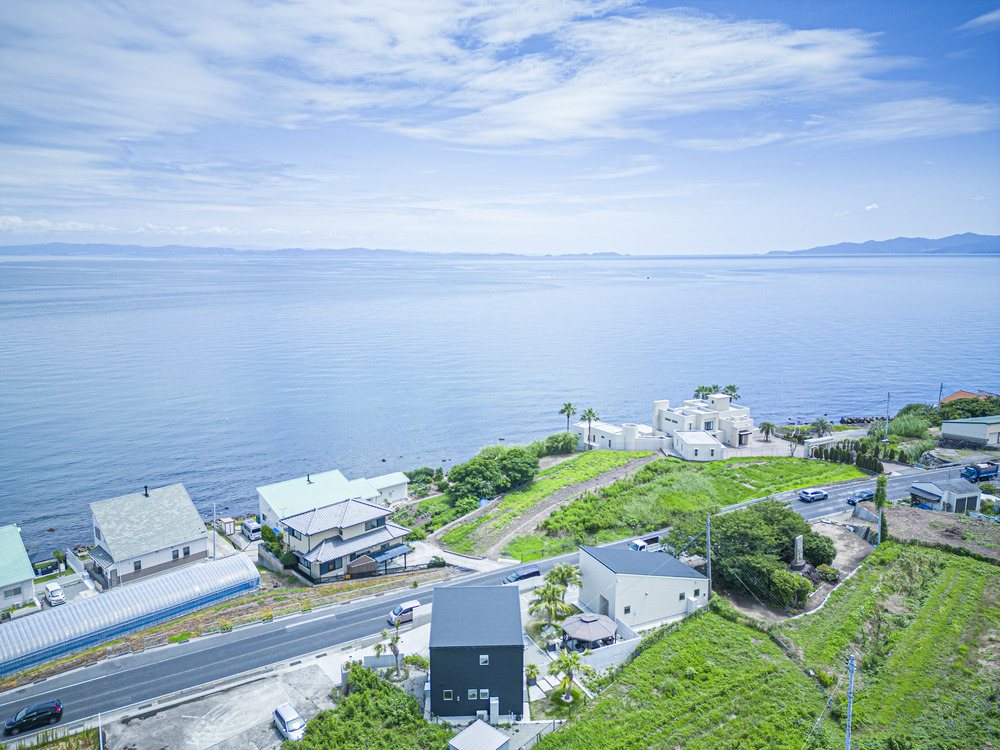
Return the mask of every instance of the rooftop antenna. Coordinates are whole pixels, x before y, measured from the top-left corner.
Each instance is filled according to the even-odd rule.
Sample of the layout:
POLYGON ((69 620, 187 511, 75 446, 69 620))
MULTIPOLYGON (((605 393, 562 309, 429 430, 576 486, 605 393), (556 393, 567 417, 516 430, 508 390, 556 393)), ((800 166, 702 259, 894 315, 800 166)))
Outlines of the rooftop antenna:
POLYGON ((311 484, 312 483, 311 481, 310 474, 307 473, 307 484, 311 484))
POLYGON ((144 496, 148 498, 149 497, 148 486, 144 486, 144 496))

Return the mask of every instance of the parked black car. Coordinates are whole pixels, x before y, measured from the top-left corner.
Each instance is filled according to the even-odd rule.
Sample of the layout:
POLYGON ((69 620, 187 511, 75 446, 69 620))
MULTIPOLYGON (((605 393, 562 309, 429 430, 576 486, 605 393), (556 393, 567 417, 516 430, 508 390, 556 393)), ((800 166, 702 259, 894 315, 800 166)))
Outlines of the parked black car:
POLYGON ((15 735, 19 733, 44 726, 56 724, 62 717, 62 703, 58 700, 51 700, 45 702, 37 703, 23 709, 7 720, 4 726, 4 735, 15 735))
POLYGON ((857 505, 858 502, 872 501, 874 497, 874 493, 870 491, 861 491, 853 493, 847 500, 847 503, 851 505, 857 505))

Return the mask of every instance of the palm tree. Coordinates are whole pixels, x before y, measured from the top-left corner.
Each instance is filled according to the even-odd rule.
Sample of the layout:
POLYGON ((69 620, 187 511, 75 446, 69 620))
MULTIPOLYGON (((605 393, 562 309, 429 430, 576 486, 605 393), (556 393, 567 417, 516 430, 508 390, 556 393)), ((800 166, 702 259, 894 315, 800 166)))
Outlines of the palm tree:
POLYGON ((571 402, 567 402, 559 412, 559 414, 565 415, 567 420, 567 433, 570 429, 570 421, 571 417, 577 413, 577 408, 571 402))
MULTIPOLYGON (((578 652, 566 651, 561 651, 548 667, 548 673, 553 676, 564 675, 560 687, 564 692, 562 698, 565 703, 572 700, 571 686, 573 681, 574 673, 593 674, 594 668, 580 661, 581 656, 578 652)), ((584 657, 592 652, 588 650, 584 652, 584 657)))
POLYGON ((397 679, 400 675, 399 664, 399 656, 400 654, 399 645, 401 637, 399 631, 399 623, 395 623, 395 633, 390 637, 389 631, 385 628, 381 633, 381 637, 387 641, 374 644, 375 655, 380 657, 384 652, 391 651, 395 659, 395 672, 397 679))
POLYGON ((565 595, 566 591, 570 585, 581 585, 581 579, 578 568, 568 563, 560 563, 553 567, 546 576, 546 582, 550 582, 558 586, 563 590, 562 599, 565 600, 565 595))
POLYGON ((718 393, 722 390, 720 386, 716 384, 714 385, 709 386, 709 394, 707 395, 710 395, 718 393))
POLYGON ((703 399, 712 394, 712 389, 708 386, 703 385, 697 387, 694 392, 694 399, 703 399))
POLYGON ((730 396, 732 402, 734 402, 740 399, 740 396, 738 392, 738 387, 735 385, 726 385, 721 391, 722 394, 730 396))
POLYGON ((832 434, 832 425, 829 421, 822 417, 820 417, 813 421, 811 425, 812 430, 816 433, 817 436, 821 437, 825 435, 832 434))
POLYGON ((571 607, 563 602, 564 589, 552 582, 548 581, 534 589, 535 598, 529 604, 528 613, 533 614, 541 612, 546 615, 548 625, 552 625, 553 616, 568 615, 573 611, 571 607))
POLYGON ((581 413, 581 419, 586 421, 588 426, 587 437, 588 450, 590 449, 591 429, 591 425, 592 421, 598 421, 600 418, 594 409, 588 408, 581 413))
POLYGON ((777 433, 778 429, 776 425, 770 422, 762 422, 759 426, 759 430, 764 436, 766 441, 770 442, 770 436, 777 433))

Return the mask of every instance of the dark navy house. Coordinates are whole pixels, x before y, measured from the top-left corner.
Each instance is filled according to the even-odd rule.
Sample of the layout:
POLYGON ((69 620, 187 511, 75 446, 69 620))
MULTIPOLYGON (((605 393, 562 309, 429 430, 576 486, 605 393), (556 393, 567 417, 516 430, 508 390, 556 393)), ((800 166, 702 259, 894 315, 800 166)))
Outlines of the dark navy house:
POLYGON ((522 713, 524 653, 519 593, 515 586, 497 587, 448 587, 435 590, 431 619, 430 654, 431 712, 440 717, 475 717, 478 712, 486 711, 491 721, 506 720, 511 715, 519 719, 522 713))

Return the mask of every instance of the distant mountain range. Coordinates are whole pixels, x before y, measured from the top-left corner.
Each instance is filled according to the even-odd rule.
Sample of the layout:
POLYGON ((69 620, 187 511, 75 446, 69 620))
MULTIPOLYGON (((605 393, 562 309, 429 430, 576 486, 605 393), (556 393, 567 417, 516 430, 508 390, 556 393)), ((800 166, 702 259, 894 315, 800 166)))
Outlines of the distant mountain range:
MULTIPOLYGON (((151 247, 134 245, 48 243, 44 244, 0 246, 0 255, 138 257, 250 256, 292 258, 331 255, 354 258, 401 257, 475 258, 479 257, 500 258, 633 259, 657 257, 707 257, 690 255, 660 256, 636 255, 613 252, 585 253, 537 256, 527 256, 510 253, 479 254, 475 253, 434 253, 388 249, 350 248, 332 249, 311 249, 291 248, 276 250, 243 250, 221 247, 201 247, 174 245, 151 247)), ((884 255, 1000 255, 1000 236, 967 233, 936 239, 901 237, 889 240, 858 243, 843 243, 793 251, 770 251, 766 256, 861 256, 884 255)))
POLYGON ((766 255, 820 255, 827 256, 850 255, 906 255, 939 254, 956 255, 981 254, 1000 254, 1000 236, 965 233, 936 239, 898 237, 894 239, 881 241, 869 241, 861 243, 842 243, 794 251, 771 251, 766 255))

